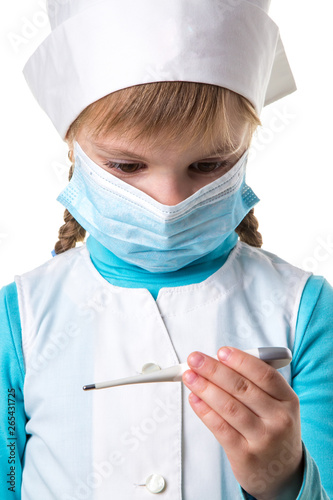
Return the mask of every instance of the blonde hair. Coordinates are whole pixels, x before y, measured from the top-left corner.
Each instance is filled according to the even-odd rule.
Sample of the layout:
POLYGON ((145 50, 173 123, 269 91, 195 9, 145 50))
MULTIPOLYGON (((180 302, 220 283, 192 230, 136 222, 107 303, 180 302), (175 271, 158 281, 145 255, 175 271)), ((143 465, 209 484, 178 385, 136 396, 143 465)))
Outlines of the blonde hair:
MULTIPOLYGON (((219 149, 222 145, 226 151, 235 152, 239 149, 234 139, 236 131, 232 126, 230 116, 235 117, 236 122, 248 124, 248 146, 260 120, 253 107, 247 99, 227 89, 214 85, 191 82, 175 82, 155 82, 126 88, 110 94, 93 103, 83 110, 67 131, 66 140, 71 150, 77 135, 83 126, 87 127, 90 135, 94 138, 105 136, 112 131, 133 140, 142 139, 156 146, 182 139, 184 150, 195 143, 219 149)), ((66 209, 64 216, 65 224, 59 229, 59 239, 55 246, 55 252, 59 254, 75 247, 77 242, 84 240, 86 232, 66 209)), ((236 229, 241 241, 256 247, 262 247, 262 238, 258 230, 258 223, 252 209, 236 229)), ((69 175, 70 181, 74 168, 74 157, 69 175)))

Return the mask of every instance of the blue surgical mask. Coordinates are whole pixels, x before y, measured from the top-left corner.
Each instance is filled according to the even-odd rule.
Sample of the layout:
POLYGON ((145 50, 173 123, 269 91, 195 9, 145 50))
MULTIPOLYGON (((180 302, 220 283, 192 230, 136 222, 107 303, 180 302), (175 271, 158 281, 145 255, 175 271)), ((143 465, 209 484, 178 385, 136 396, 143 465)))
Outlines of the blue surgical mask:
POLYGON ((222 244, 259 200, 245 182, 245 171, 248 155, 247 150, 239 160, 226 174, 200 189, 185 200, 174 206, 163 205, 141 191, 108 172, 95 163, 85 154, 76 142, 74 149, 75 167, 72 179, 57 199, 93 237, 118 257, 129 263, 136 265, 151 272, 170 272, 178 270, 213 251, 222 244))

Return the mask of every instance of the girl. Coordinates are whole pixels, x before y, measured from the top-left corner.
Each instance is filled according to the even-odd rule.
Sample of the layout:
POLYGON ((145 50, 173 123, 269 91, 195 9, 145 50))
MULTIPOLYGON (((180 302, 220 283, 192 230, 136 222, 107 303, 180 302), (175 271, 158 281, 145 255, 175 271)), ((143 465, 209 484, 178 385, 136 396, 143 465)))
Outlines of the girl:
POLYGON ((333 490, 330 474, 332 463, 332 348, 333 290, 323 278, 314 276, 261 249, 262 242, 253 208, 259 199, 244 181, 248 150, 263 105, 294 91, 294 83, 276 25, 269 19, 267 0, 222 2, 130 0, 99 1, 75 0, 47 4, 53 32, 26 65, 25 75, 34 94, 68 144, 71 161, 70 182, 57 199, 67 208, 52 260, 21 276, 1 291, 1 372, 3 388, 1 430, 1 498, 44 499, 145 499, 157 494, 166 499, 328 499, 333 490), (183 377, 184 385, 176 382, 130 386, 85 393, 82 385, 172 366, 187 359, 190 367, 183 377), (293 363, 279 371, 243 351, 258 346, 284 346, 293 350, 293 363))

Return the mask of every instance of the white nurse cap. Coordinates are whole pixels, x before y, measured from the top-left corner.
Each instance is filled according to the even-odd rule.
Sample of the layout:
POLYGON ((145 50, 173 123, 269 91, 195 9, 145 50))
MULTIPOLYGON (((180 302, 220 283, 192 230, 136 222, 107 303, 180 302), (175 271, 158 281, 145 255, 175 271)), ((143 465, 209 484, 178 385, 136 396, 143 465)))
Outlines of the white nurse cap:
POLYGON ((47 5, 52 31, 29 59, 23 71, 32 92, 63 138, 71 124, 85 107, 108 94, 124 88, 146 83, 164 81, 183 81, 207 83, 227 88, 246 97, 260 114, 262 107, 293 92, 296 87, 280 37, 278 28, 268 15, 270 0, 48 0, 47 5))

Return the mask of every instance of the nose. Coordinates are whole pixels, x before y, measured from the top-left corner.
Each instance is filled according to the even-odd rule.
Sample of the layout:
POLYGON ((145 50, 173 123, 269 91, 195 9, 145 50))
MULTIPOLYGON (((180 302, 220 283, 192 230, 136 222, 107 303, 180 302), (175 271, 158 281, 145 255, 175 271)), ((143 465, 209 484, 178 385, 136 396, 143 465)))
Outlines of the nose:
POLYGON ((191 184, 190 180, 181 176, 168 175, 164 175, 157 178, 148 186, 146 186, 145 192, 154 199, 160 203, 169 206, 173 206, 179 204, 193 194, 195 190, 191 184))

